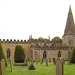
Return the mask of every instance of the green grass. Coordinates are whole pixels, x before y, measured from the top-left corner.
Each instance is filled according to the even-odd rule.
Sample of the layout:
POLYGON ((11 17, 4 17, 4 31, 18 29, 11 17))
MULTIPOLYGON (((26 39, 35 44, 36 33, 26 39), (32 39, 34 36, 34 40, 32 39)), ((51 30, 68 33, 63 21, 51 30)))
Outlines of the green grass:
MULTIPOLYGON (((45 62, 41 65, 40 66, 40 61, 37 65, 35 61, 34 65, 36 69, 37 70, 28 70, 28 67, 26 66, 13 66, 13 72, 11 72, 10 64, 8 62, 8 67, 6 67, 6 75, 56 75, 56 66, 52 64, 54 63, 48 63, 48 65, 47 67, 45 62)), ((75 75, 75 64, 71 64, 71 65, 64 64, 64 75, 75 75)))

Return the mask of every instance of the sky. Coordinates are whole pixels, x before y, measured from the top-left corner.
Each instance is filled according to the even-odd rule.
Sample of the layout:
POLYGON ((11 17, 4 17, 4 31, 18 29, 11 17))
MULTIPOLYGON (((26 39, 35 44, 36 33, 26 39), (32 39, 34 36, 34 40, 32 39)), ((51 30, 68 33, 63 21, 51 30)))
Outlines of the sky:
POLYGON ((62 38, 66 24, 67 16, 68 16, 69 6, 71 5, 73 16, 75 20, 75 0, 70 0, 72 1, 68 0, 0 0, 0 39, 14 39, 18 40, 16 39, 22 40, 20 39, 27 40, 28 40, 30 35, 32 34, 32 37, 37 39, 39 37, 48 38, 50 35, 50 39, 54 38, 56 36, 60 36, 58 37, 62 38))

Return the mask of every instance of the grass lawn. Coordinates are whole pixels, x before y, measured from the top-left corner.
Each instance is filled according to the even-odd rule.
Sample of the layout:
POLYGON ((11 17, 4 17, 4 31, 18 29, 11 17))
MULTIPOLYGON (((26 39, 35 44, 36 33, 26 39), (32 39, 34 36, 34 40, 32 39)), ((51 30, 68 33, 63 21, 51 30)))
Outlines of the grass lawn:
MULTIPOLYGON (((48 63, 48 65, 47 67, 45 62, 41 65, 40 66, 40 61, 37 65, 36 62, 34 62, 34 67, 35 65, 36 70, 28 70, 28 67, 26 66, 13 66, 13 72, 11 72, 10 64, 8 62, 8 67, 6 67, 6 75, 56 75, 56 66, 52 64, 54 63, 48 63)), ((75 64, 71 64, 71 65, 64 64, 64 75, 75 75, 75 64)))

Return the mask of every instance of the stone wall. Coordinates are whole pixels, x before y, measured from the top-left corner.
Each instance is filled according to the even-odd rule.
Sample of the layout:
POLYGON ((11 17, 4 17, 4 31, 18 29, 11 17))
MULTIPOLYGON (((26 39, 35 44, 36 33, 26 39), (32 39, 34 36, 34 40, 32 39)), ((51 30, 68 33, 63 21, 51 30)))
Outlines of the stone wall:
POLYGON ((2 42, 2 44, 3 50, 6 58, 7 60, 7 52, 8 48, 10 51, 10 55, 13 61, 15 49, 16 45, 21 45, 23 47, 27 58, 30 58, 30 55, 31 45, 26 43, 12 43, 2 42))
MULTIPOLYGON (((57 59, 58 55, 58 52, 60 51, 61 55, 61 58, 65 58, 63 59, 66 60, 68 59, 68 50, 52 50, 46 50, 46 53, 47 57, 46 57, 49 62, 49 59, 50 57, 52 62, 53 58, 57 59)), ((33 58, 36 62, 38 58, 40 62, 43 57, 43 54, 45 50, 39 50, 41 49, 37 50, 33 50, 33 58)))
POLYGON ((63 45, 69 46, 69 42, 72 47, 73 45, 74 36, 72 35, 66 35, 68 36, 63 36, 62 39, 62 45, 65 46, 63 45))

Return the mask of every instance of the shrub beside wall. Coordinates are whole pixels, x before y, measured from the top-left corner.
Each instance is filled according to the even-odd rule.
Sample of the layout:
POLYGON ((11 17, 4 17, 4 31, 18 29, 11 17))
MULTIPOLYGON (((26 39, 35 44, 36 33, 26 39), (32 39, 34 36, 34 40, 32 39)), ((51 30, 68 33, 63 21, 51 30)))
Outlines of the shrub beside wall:
POLYGON ((25 53, 23 47, 21 45, 17 45, 15 48, 14 59, 14 60, 16 63, 20 63, 24 62, 25 56, 26 58, 25 53))
POLYGON ((5 59, 5 64, 7 67, 7 64, 5 56, 3 50, 1 43, 1 40, 0 42, 0 62, 1 60, 1 59, 5 59))
POLYGON ((75 63, 75 49, 74 47, 72 54, 71 60, 70 61, 71 63, 75 63))

